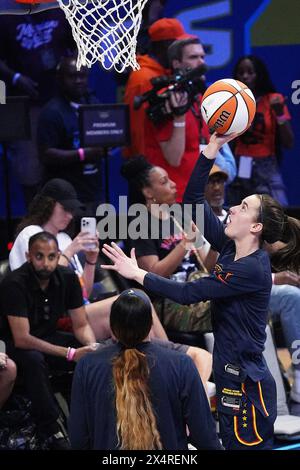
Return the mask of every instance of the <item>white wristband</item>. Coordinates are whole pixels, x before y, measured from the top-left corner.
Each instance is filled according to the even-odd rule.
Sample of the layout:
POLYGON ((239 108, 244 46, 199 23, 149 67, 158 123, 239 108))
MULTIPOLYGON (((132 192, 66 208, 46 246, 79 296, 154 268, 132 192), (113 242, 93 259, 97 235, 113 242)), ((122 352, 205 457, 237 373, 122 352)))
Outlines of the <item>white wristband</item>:
POLYGON ((178 128, 184 128, 186 124, 185 122, 173 122, 173 127, 178 128))
POLYGON ((275 282, 275 273, 273 273, 271 274, 272 278, 272 283, 274 286, 275 282))
POLYGON ((15 73, 12 79, 12 84, 15 85, 16 85, 17 82, 21 75, 22 74, 18 72, 16 73, 15 73))

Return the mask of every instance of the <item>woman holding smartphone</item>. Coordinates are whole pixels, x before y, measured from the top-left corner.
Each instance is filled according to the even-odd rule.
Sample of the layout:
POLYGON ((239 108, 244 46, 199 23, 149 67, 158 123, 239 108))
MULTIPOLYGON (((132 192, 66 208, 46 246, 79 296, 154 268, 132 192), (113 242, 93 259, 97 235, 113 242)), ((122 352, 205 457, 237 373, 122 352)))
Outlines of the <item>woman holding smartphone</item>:
POLYGON ((11 270, 15 270, 26 262, 26 253, 28 250, 28 240, 34 234, 44 230, 49 232, 57 237, 58 242, 61 253, 58 264, 66 266, 70 265, 77 274, 83 288, 84 301, 87 302, 93 288, 96 264, 99 252, 99 244, 96 232, 93 235, 88 232, 81 231, 73 240, 65 231, 69 226, 73 219, 74 214, 81 206, 74 188, 70 183, 61 179, 57 178, 49 181, 36 196, 29 207, 29 213, 20 223, 17 230, 18 234, 9 256, 9 263, 11 270), (83 251, 85 255, 85 262, 84 269, 78 257, 79 251, 83 251), (86 249, 89 244, 93 247, 86 249))

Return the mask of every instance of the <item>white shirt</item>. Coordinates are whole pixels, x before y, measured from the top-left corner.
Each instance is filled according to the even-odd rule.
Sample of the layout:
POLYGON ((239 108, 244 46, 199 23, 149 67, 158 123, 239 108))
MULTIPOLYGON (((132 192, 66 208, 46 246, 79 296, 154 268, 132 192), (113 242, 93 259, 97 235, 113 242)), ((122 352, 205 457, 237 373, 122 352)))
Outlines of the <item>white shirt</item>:
MULTIPOLYGON (((29 225, 22 230, 17 237, 14 243, 11 251, 9 255, 9 266, 12 271, 18 268, 27 261, 26 256, 26 252, 28 252, 28 245, 30 237, 38 233, 43 231, 43 227, 36 225, 29 225)), ((61 252, 62 252, 71 244, 72 240, 69 235, 64 232, 58 232, 57 237, 58 245, 61 252)), ((71 259, 71 263, 74 270, 81 274, 82 274, 83 270, 82 266, 76 253, 71 259)))

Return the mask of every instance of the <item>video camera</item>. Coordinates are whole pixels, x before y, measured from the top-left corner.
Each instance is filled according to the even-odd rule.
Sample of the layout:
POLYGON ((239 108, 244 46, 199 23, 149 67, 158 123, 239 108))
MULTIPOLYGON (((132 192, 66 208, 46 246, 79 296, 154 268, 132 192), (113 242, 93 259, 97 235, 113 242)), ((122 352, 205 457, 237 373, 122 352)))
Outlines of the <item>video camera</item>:
POLYGON ((207 71, 207 67, 204 64, 194 69, 190 69, 186 70, 178 69, 173 75, 169 76, 164 75, 151 79, 151 83, 153 88, 142 95, 134 97, 134 109, 139 109, 143 103, 148 102, 149 106, 146 110, 147 114, 152 121, 157 124, 170 116, 175 115, 179 116, 185 114, 192 105, 195 100, 197 95, 204 92, 206 88, 203 78, 203 74, 207 71), (174 91, 183 92, 187 92, 187 102, 184 106, 173 108, 171 113, 168 112, 165 107, 166 101, 174 91), (162 93, 158 93, 162 88, 166 89, 162 93))

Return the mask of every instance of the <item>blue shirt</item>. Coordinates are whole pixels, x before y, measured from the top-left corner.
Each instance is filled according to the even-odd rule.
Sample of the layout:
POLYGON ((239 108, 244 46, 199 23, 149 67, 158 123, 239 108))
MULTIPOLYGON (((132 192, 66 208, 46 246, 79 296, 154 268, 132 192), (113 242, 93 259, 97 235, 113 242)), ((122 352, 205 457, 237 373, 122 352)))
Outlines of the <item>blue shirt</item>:
MULTIPOLYGON (((163 449, 168 450, 187 449, 186 425, 188 425, 191 441, 196 448, 213 449, 221 449, 216 433, 207 398, 198 372, 190 357, 184 354, 161 347, 150 342, 143 342, 136 347, 146 355, 150 371, 149 380, 149 386, 152 404, 157 421, 157 425, 161 438, 163 449)), ((110 450, 118 448, 118 441, 116 431, 116 420, 112 371, 112 359, 122 351, 120 344, 104 347, 100 352, 89 354, 80 360, 76 367, 72 388, 71 407, 69 423, 69 435, 71 443, 73 449, 79 449, 110 450)))

